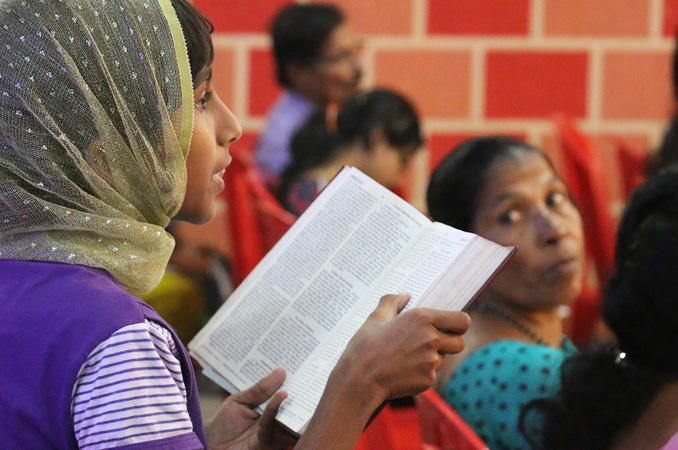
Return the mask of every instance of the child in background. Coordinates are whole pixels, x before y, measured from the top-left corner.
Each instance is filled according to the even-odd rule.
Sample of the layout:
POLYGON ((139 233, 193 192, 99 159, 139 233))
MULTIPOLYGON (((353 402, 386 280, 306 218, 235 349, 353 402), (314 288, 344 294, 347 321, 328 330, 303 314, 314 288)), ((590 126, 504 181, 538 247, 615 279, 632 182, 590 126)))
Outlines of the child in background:
POLYGON ((338 110, 331 108, 316 113, 297 131, 292 140, 292 161, 281 177, 277 196, 282 205, 293 214, 300 215, 324 187, 344 165, 355 167, 388 188, 396 188, 413 155, 417 152, 423 143, 418 115, 412 105, 401 94, 385 89, 376 89, 352 96, 342 103, 338 110))

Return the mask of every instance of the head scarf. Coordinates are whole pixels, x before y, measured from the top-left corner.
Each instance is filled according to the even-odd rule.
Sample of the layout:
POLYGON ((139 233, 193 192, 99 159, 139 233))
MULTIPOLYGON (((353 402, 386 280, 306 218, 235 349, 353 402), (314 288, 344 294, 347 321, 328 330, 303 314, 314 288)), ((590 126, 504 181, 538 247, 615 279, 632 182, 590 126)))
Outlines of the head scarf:
POLYGON ((163 230, 182 205, 186 182, 186 158, 192 130, 193 112, 191 78, 184 38, 177 18, 169 0, 0 0, 0 258, 60 262, 106 269, 132 293, 149 292, 159 281, 175 244, 171 236, 163 230))

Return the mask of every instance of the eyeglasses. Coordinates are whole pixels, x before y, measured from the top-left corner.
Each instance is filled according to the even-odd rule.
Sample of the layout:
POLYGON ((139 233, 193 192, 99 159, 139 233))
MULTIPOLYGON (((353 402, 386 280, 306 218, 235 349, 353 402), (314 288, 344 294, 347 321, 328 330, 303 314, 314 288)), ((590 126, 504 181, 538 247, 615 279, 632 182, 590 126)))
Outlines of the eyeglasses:
POLYGON ((364 44, 360 42, 354 45, 353 47, 335 55, 320 56, 314 59, 313 63, 317 65, 328 65, 351 64, 357 63, 361 57, 364 49, 364 44))

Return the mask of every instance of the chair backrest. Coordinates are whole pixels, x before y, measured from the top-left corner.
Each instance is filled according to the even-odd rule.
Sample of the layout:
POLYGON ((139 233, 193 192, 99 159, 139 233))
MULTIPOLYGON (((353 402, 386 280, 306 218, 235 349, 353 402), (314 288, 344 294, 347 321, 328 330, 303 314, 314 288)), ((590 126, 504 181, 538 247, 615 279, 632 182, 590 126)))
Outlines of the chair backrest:
POLYGON ((224 194, 228 207, 227 214, 233 252, 232 268, 234 285, 238 285, 282 236, 295 221, 296 217, 285 210, 268 190, 261 180, 252 156, 247 150, 233 145, 230 150, 233 160, 226 173, 224 194))
POLYGON ((461 417, 433 390, 429 389, 415 398, 419 412, 421 433, 423 442, 426 446, 444 450, 488 450, 487 446, 461 417))
POLYGON ((573 119, 559 116, 554 119, 558 132, 562 149, 564 177, 570 191, 581 213, 584 226, 586 247, 588 252, 592 257, 600 278, 600 285, 604 284, 605 278, 611 274, 614 266, 614 252, 616 229, 616 221, 612 213, 612 206, 607 178, 602 160, 590 137, 585 134, 575 125, 573 119))
POLYGON ((645 179, 645 172, 648 159, 648 154, 631 147, 626 141, 619 139, 616 143, 617 156, 620 164, 623 187, 624 199, 625 201, 629 199, 631 194, 645 179))
POLYGON ((355 450, 422 450, 421 442, 422 442, 417 411, 414 406, 397 407, 390 404, 386 404, 363 432, 355 450))

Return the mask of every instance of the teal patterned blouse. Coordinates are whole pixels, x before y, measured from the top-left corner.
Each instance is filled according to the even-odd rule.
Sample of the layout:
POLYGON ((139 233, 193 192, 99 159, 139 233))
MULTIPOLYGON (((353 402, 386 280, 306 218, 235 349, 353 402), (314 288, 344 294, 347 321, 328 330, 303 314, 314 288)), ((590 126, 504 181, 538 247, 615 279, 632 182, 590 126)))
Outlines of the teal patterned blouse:
MULTIPOLYGON (((576 355, 577 349, 568 338, 564 338, 561 348, 555 348, 507 339, 494 342, 478 349, 462 362, 444 388, 442 396, 485 442, 491 450, 505 450, 530 449, 529 445, 518 430, 518 422, 521 406, 536 398, 554 396, 560 387, 560 367, 565 358, 576 355)), ((531 431, 535 424, 530 424, 531 431)))

